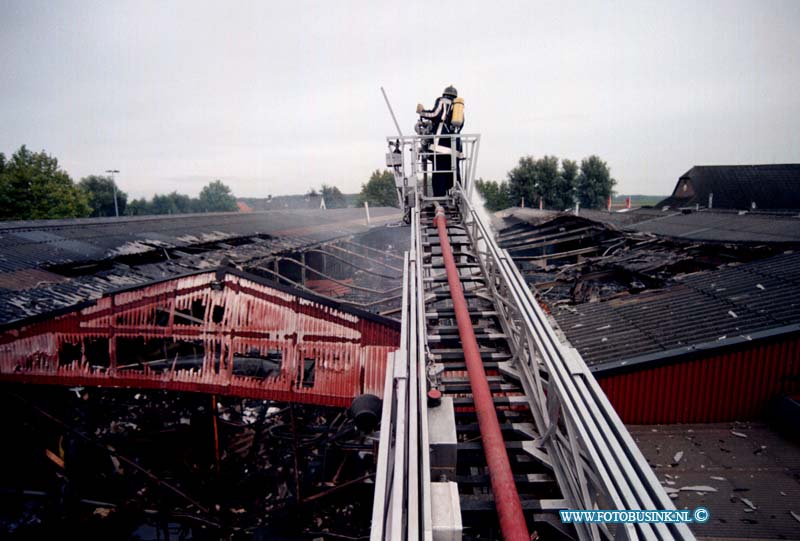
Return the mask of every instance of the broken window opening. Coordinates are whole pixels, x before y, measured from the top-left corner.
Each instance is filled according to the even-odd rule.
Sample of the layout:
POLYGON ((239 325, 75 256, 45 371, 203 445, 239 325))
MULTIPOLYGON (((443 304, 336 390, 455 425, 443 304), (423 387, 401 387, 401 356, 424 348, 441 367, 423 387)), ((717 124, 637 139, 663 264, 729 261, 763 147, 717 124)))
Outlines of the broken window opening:
POLYGON ((81 343, 71 343, 65 342, 61 344, 58 353, 58 366, 65 366, 71 364, 76 361, 80 361, 81 357, 81 343))
POLYGON ((109 343, 109 338, 97 338, 95 339, 85 339, 85 356, 88 363, 92 366, 106 368, 110 366, 109 343))
POLYGON ((173 366, 177 369, 189 369, 202 367, 205 349, 200 341, 177 341, 167 338, 146 339, 142 337, 117 337, 117 348, 118 370, 144 370, 145 366, 155 372, 171 370, 173 366))
POLYGON ((234 375, 250 377, 260 379, 276 378, 280 373, 283 357, 282 351, 278 349, 270 349, 265 353, 262 354, 260 350, 254 347, 242 354, 235 354, 233 360, 233 368, 232 370, 234 375))
POLYGON ((192 302, 189 312, 179 310, 175 310, 174 317, 174 323, 181 325, 193 325, 200 326, 205 324, 205 319, 206 307, 200 299, 197 299, 192 302))
POLYGON ((315 373, 316 359, 312 358, 305 358, 301 367, 302 373, 301 372, 302 380, 302 388, 312 388, 314 385, 315 377, 315 373))

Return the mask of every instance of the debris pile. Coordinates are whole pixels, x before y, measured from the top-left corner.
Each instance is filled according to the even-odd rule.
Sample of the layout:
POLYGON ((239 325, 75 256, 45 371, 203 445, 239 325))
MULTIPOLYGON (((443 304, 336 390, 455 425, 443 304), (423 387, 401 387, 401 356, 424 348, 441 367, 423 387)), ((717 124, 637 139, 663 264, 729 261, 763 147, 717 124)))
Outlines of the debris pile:
POLYGON ((7 435, 16 445, 6 446, 0 472, 3 510, 0 514, 0 537, 15 539, 54 538, 202 539, 313 539, 318 537, 357 538, 369 532, 376 440, 359 432, 346 410, 227 398, 217 401, 209 395, 148 391, 8 386, 2 416, 7 435))

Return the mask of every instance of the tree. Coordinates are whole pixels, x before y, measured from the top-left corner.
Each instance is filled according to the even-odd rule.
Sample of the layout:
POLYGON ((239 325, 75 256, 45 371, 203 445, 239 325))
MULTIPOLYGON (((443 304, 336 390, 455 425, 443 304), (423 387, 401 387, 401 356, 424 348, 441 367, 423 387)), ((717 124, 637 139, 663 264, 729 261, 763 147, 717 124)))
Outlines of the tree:
POLYGON ((608 164, 595 155, 586 158, 581 161, 580 170, 576 183, 576 195, 582 207, 587 208, 602 208, 606 203, 607 199, 612 193, 613 187, 617 181, 611 177, 608 164))
MULTIPOLYGON (((573 160, 563 159, 561 163, 561 177, 564 184, 564 188, 569 187, 569 189, 572 193, 572 198, 574 198, 574 192, 577 180, 578 172, 578 164, 573 160)), ((570 203, 574 203, 571 198, 570 203)))
POLYGON ((511 198, 513 206, 521 206, 526 205, 530 207, 538 195, 535 189, 536 168, 535 159, 531 156, 527 156, 519 159, 518 165, 508 173, 509 194, 511 198))
POLYGON ((517 166, 508 173, 510 198, 514 205, 520 205, 523 199, 528 207, 537 206, 541 197, 545 207, 550 208, 562 209, 571 206, 573 198, 573 182, 559 170, 559 159, 553 156, 545 156, 537 160, 531 156, 521 157, 517 166))
POLYGON ((337 187, 324 184, 321 187, 320 193, 325 202, 326 208, 342 208, 347 206, 347 202, 345 197, 337 187))
MULTIPOLYGON (((115 184, 114 180, 110 177, 106 176, 90 175, 82 179, 77 185, 87 194, 89 205, 92 209, 91 216, 95 217, 110 216, 115 216, 114 190, 115 184)), ((119 209, 119 214, 123 216, 127 203, 127 194, 117 188, 117 202, 119 209)))
POLYGON ((180 194, 174 191, 172 193, 164 195, 154 195, 153 199, 147 206, 147 213, 156 215, 169 214, 181 214, 194 212, 198 203, 187 195, 180 194))
POLYGON ((578 172, 578 165, 574 160, 564 159, 561 162, 561 169, 559 173, 558 192, 561 196, 560 204, 556 207, 564 209, 574 206, 575 200, 575 190, 578 172))
POLYGON ((236 199, 232 194, 230 188, 217 179, 205 186, 201 192, 199 198, 193 198, 175 191, 168 194, 155 194, 150 202, 143 198, 134 200, 127 206, 127 215, 146 215, 179 214, 197 212, 216 212, 239 211, 236 199))
POLYGON ((152 214, 149 207, 149 204, 145 198, 141 198, 132 200, 126 207, 125 211, 126 215, 136 216, 143 215, 152 214))
POLYGON ((492 211, 498 211, 513 206, 508 183, 495 181, 486 181, 482 179, 477 179, 475 186, 478 192, 484 199, 486 209, 492 211))
POLYGON ((87 197, 75 184, 66 172, 59 167, 57 159, 48 155, 43 151, 37 153, 29 151, 24 145, 8 160, 3 156, 0 177, 0 219, 9 220, 51 219, 60 218, 85 217, 90 213, 87 197))
POLYGON ((382 171, 376 170, 372 174, 369 180, 366 184, 362 184, 362 188, 358 198, 358 203, 360 207, 365 201, 374 206, 387 206, 398 207, 398 199, 394 176, 390 171, 386 170, 382 171))
POLYGON ((573 201, 573 186, 566 183, 561 171, 559 169, 559 159, 553 156, 545 156, 536 162, 538 175, 537 182, 538 193, 542 197, 545 208, 559 209, 563 209, 571 206, 573 201))
POLYGON ((219 180, 215 180, 204 187, 200 194, 196 210, 202 212, 229 212, 238 211, 238 207, 235 196, 232 193, 230 188, 219 180))

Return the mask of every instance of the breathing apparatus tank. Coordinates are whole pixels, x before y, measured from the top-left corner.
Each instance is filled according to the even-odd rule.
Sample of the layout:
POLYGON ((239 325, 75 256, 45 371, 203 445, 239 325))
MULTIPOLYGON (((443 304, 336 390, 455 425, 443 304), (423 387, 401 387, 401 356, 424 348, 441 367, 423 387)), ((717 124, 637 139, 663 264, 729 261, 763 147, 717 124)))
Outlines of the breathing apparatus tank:
POLYGON ((464 120, 464 107, 465 103, 463 97, 456 97, 453 101, 453 106, 451 114, 451 124, 454 126, 459 128, 463 126, 464 120))

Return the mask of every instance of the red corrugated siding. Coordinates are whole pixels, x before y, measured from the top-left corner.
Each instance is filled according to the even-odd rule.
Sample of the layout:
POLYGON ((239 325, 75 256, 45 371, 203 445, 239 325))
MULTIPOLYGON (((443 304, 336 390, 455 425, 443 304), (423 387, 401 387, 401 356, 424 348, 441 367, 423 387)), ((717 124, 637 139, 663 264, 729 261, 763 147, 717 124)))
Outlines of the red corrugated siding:
POLYGON ((635 424, 718 422, 755 419, 763 415, 770 400, 779 395, 800 393, 800 334, 752 344, 694 360, 598 378, 599 382, 624 422, 635 424))
POLYGON ((112 293, 81 309, 0 333, 0 381, 48 384, 151 388, 201 392, 341 407, 348 407, 354 397, 363 393, 382 394, 388 356, 398 348, 399 332, 393 325, 358 316, 339 308, 230 273, 220 281, 215 271, 172 279, 132 290, 112 293), (117 346, 120 340, 142 339, 142 346, 153 341, 195 344, 202 350, 202 364, 185 368, 177 365, 177 353, 170 369, 152 370, 138 358, 117 360, 117 346), (271 352, 280 354, 280 370, 268 377, 238 375, 233 368, 238 359, 253 352, 266 356, 271 352), (107 359, 85 349, 87 342, 104 339, 108 349, 107 359), (314 381, 305 382, 305 360, 314 361, 314 381), (67 346, 79 349, 63 363, 61 356, 67 346), (195 302, 202 305, 202 317, 190 316, 195 302), (158 322, 157 313, 168 314, 168 319, 158 322), (184 321, 188 315, 195 321, 184 321))

